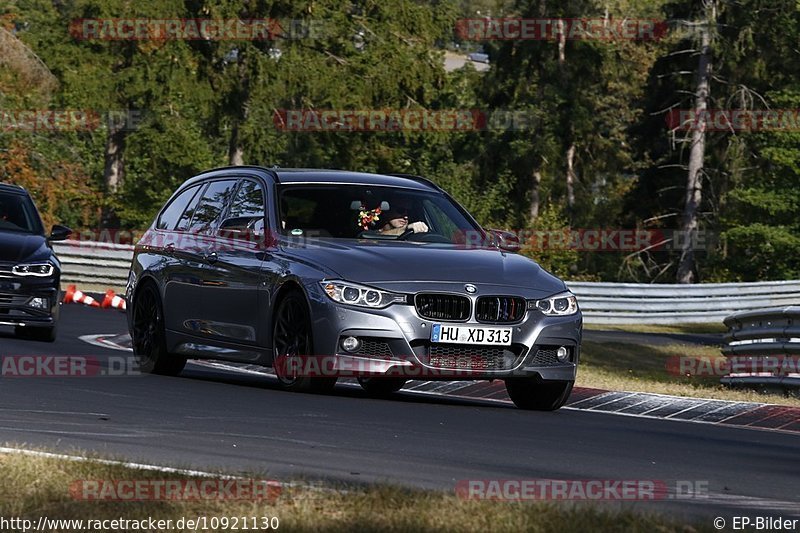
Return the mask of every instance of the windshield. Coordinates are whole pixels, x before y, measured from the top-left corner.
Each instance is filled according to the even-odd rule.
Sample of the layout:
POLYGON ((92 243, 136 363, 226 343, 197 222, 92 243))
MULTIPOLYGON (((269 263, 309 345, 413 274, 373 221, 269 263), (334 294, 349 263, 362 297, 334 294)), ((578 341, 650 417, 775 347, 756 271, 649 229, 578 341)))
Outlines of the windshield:
POLYGON ((0 193, 0 231, 11 231, 40 234, 43 233, 42 225, 31 200, 26 195, 10 193, 0 193))
POLYGON ((280 228, 284 235, 346 239, 402 239, 413 233, 423 241, 459 244, 464 243, 465 235, 481 231, 462 210, 442 193, 380 186, 360 185, 282 185, 279 189, 280 228))

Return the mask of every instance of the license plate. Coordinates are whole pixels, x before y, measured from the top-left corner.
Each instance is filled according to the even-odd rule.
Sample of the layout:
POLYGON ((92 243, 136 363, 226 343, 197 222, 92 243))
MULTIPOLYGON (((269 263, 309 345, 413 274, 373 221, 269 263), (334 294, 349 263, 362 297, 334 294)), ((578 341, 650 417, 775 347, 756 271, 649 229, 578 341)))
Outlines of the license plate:
POLYGON ((507 346, 511 344, 512 336, 512 328, 503 328, 472 326, 454 326, 450 325, 434 324, 431 333, 431 342, 436 343, 473 344, 474 345, 496 345, 507 346))

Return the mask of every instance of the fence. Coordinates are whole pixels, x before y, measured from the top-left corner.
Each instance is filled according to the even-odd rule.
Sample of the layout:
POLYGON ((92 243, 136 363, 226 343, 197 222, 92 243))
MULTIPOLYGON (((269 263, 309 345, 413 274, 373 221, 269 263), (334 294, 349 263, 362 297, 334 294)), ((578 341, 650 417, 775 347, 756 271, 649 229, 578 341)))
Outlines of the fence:
MULTIPOLYGON (((568 287, 577 295, 586 323, 603 324, 639 323, 644 324, 718 323, 733 313, 770 307, 800 305, 800 280, 749 283, 698 284, 694 285, 569 282, 568 287)), ((55 243, 56 251, 63 264, 63 283, 75 283, 87 290, 111 288, 119 290, 125 287, 133 248, 127 245, 102 244, 74 241, 55 243)))
POLYGON ((761 384, 796 387, 800 385, 800 369, 798 369, 798 356, 800 356, 800 306, 788 306, 790 307, 766 309, 737 313, 726 318, 724 322, 728 328, 722 353, 728 357, 730 372, 721 382, 728 384, 761 384))

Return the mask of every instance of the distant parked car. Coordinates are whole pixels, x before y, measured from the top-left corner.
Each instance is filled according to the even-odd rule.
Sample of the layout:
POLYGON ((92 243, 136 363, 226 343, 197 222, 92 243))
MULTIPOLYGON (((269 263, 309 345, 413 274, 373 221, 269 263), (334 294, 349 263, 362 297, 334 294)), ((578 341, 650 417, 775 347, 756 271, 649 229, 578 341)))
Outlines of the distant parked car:
POLYGON ((576 301, 563 282, 540 268, 534 261, 512 252, 520 245, 511 234, 484 229, 442 189, 424 178, 406 175, 384 175, 337 171, 233 167, 210 171, 189 179, 175 192, 135 248, 127 289, 129 326, 135 354, 143 370, 172 375, 180 373, 188 358, 209 358, 272 366, 282 387, 293 391, 329 391, 340 375, 354 375, 368 392, 381 395, 400 390, 408 379, 475 380, 503 379, 516 406, 550 411, 563 405, 572 390, 579 358, 582 318, 576 301))
POLYGON ((475 62, 489 64, 489 55, 485 53, 481 52, 476 52, 474 53, 470 53, 468 57, 471 61, 475 62))
POLYGON ((52 248, 51 241, 65 240, 72 231, 68 228, 55 224, 49 235, 45 235, 43 226, 37 210, 27 191, 17 185, 0 184, 0 325, 14 326, 16 334, 21 337, 51 342, 56 339, 59 314, 59 300, 61 265, 52 248))

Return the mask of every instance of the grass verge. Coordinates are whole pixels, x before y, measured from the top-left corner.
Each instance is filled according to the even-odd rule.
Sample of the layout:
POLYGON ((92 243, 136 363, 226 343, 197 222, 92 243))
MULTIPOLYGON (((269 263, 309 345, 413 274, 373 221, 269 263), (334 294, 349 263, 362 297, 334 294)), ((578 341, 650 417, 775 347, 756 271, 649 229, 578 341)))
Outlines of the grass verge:
POLYGON ((722 322, 717 323, 698 323, 676 324, 665 325, 659 324, 623 324, 619 325, 611 324, 584 324, 584 329, 600 331, 619 331, 641 333, 673 333, 684 334, 725 333, 727 329, 722 322))
POLYGON ((757 390, 731 388, 720 385, 720 374, 708 376, 725 360, 718 347, 686 344, 656 345, 627 343, 583 341, 581 347, 581 356, 576 385, 610 390, 644 392, 735 401, 770 403, 800 407, 800 397, 777 394, 766 394, 757 390))
MULTIPOLYGON (((172 520, 174 525, 183 517, 278 517, 280 531, 348 532, 353 531, 459 531, 472 532, 515 531, 548 532, 574 531, 679 532, 712 531, 711 525, 684 525, 656 515, 614 510, 598 506, 545 503, 509 503, 463 500, 451 493, 405 489, 388 486, 352 487, 331 487, 334 491, 296 485, 285 489, 275 501, 154 501, 132 502, 75 500, 68 488, 79 480, 191 480, 189 476, 128 468, 120 466, 16 454, 0 455, 0 517, 30 519, 36 525, 40 517, 67 520, 142 520, 151 517, 155 520, 172 520)), ((218 527, 204 531, 229 531, 234 529, 218 527)), ((62 527, 57 531, 66 532, 79 530, 62 527)), ((193 531, 173 528, 160 531, 193 531)), ((123 531, 119 528, 103 531, 123 531)))

